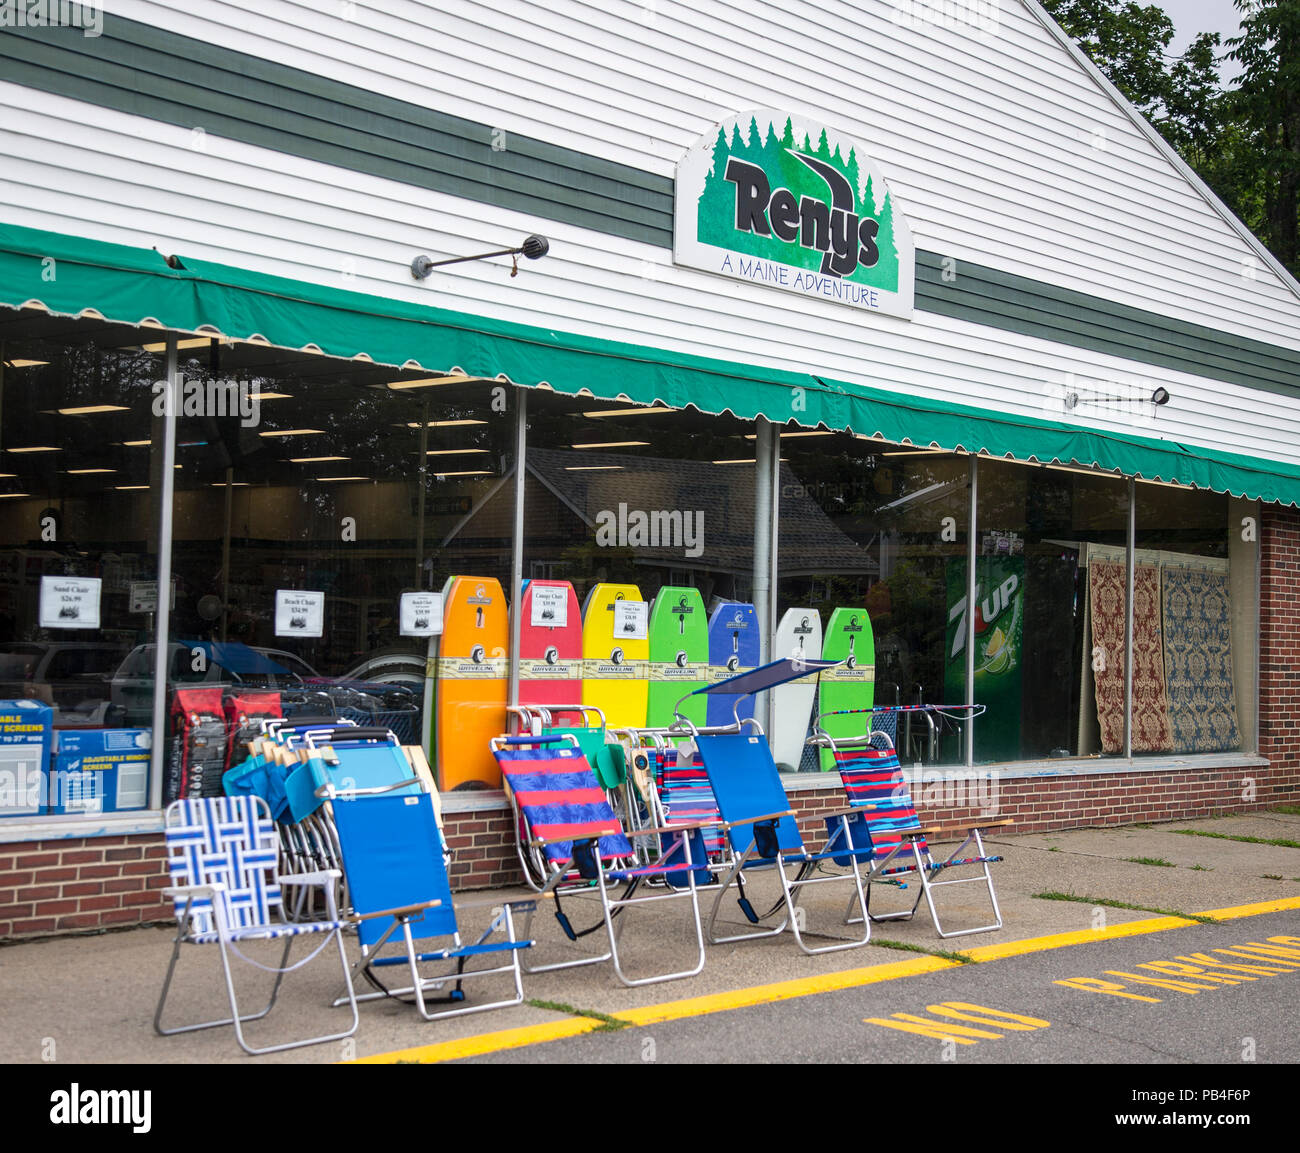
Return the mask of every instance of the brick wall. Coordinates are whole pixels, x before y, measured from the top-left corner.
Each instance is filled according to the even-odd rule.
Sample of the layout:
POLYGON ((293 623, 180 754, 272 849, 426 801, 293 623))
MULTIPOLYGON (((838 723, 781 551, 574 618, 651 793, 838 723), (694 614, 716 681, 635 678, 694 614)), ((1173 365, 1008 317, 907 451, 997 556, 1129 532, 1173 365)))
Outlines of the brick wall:
POLYGON ((1260 709, 1259 752, 1273 764, 1294 767, 1300 764, 1300 510, 1264 507, 1261 528, 1261 582, 1259 675, 1260 709))

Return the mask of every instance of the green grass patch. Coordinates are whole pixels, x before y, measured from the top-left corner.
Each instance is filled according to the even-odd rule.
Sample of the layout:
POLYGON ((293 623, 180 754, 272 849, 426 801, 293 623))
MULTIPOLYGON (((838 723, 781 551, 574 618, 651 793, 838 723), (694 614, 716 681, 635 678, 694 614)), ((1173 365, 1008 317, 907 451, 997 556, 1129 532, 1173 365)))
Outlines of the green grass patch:
POLYGON ((1281 838, 1264 838, 1242 835, 1232 835, 1199 830, 1171 830, 1174 832, 1183 835, 1206 837, 1243 843, 1260 844, 1281 847, 1300 848, 1300 842, 1293 840, 1281 838))
POLYGON ((1203 866, 1205 865, 1196 864, 1189 867, 1193 871, 1213 871, 1211 867, 1203 866))
POLYGON ((951 961, 963 964, 974 963, 972 958, 961 953, 935 948, 928 948, 916 944, 872 937, 869 944, 881 947, 935 956, 951 961))
POLYGON ((1286 879, 1282 875, 1274 874, 1264 874, 1261 879, 1282 880, 1286 879))
POLYGON ((630 1027, 630 1023, 599 1011, 579 1008, 563 1003, 529 998, 525 1003, 536 1008, 553 1011, 600 1022, 594 1031, 616 1031, 630 1027))
POLYGON ((1300 805, 1279 805, 1268 811, 1286 815, 1293 815, 1300 816, 1300 805))
POLYGON ((1037 899, 1073 902, 1132 911, 1153 912, 1164 916, 1175 917, 1206 924, 1218 924, 1217 918, 1202 914, 1196 914, 1156 907, 1145 906, 1117 900, 1050 891, 1032 894, 1037 899))
POLYGON ((1150 866, 1167 867, 1175 867, 1172 862, 1162 858, 1154 857, 1137 857, 1125 859, 1126 861, 1150 866))

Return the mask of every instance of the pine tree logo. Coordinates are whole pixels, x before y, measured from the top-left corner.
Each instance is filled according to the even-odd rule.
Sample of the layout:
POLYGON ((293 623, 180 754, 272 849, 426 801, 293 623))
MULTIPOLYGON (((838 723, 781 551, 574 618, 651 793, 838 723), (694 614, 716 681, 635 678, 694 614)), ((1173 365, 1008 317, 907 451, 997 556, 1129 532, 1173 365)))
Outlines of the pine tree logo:
POLYGON ((851 145, 845 156, 839 143, 832 148, 824 128, 815 143, 806 132, 797 138, 792 119, 787 117, 779 137, 774 118, 761 125, 755 114, 743 136, 739 121, 719 130, 697 205, 697 242, 749 255, 830 278, 894 293, 900 292, 900 254, 889 191, 878 205, 872 177, 851 145))

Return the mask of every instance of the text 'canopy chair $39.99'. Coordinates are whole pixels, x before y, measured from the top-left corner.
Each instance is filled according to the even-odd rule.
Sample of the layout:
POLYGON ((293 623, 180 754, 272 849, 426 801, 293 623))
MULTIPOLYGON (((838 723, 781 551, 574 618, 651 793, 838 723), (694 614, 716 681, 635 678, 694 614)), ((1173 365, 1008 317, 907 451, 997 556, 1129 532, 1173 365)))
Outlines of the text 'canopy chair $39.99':
POLYGON ((346 1038, 357 1030, 358 1014, 336 904, 337 870, 282 876, 277 874, 278 838, 266 804, 259 796, 199 798, 174 802, 165 813, 165 837, 172 887, 163 892, 173 899, 179 928, 153 1022, 163 1036, 232 1024, 241 1048, 256 1055, 346 1038), (304 966, 332 944, 336 946, 346 988, 345 1002, 352 1007, 351 1025, 343 1031, 256 1048, 245 1040, 243 1025, 266 1016, 274 1005, 284 975, 304 966), (218 945, 231 1017, 164 1029, 162 1017, 181 950, 184 944, 214 944, 218 945), (231 957, 276 975, 267 1005, 258 1012, 240 1015, 231 969, 231 957), (281 886, 319 886, 325 893, 326 919, 289 925, 282 920, 281 886), (244 955, 239 946, 245 942, 282 939, 286 942, 279 966, 268 966, 244 955), (288 957, 295 936, 322 934, 325 939, 306 957, 290 967, 288 957))

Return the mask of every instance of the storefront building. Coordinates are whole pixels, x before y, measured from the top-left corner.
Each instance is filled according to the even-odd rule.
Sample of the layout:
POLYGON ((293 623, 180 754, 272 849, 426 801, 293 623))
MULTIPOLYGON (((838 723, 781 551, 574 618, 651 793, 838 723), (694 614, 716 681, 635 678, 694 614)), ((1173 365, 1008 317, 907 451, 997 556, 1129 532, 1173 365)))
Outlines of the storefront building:
MULTIPOLYGON (((453 603, 442 628, 422 614, 457 575, 481 583, 479 614, 498 620, 488 725, 542 676, 526 650, 532 621, 504 615, 524 582, 637 586, 632 603, 694 589, 701 605, 751 605, 756 644, 741 666, 784 654, 775 638, 788 609, 817 618, 829 646, 837 608, 864 622, 876 705, 983 704, 978 721, 882 712, 927 817, 998 812, 1024 831, 1195 816, 1294 802, 1300 785, 1300 288, 1028 0, 940 7, 887 0, 838 5, 553 4, 202 4, 57 5, 0 30, 0 938, 162 919, 161 811, 169 798, 214 789, 262 704, 382 724, 430 753, 462 888, 517 880, 510 812, 476 745, 438 711, 464 688, 450 671, 453 603)), ((807 815, 839 803, 805 737, 810 715, 760 701, 793 802, 807 815)))

